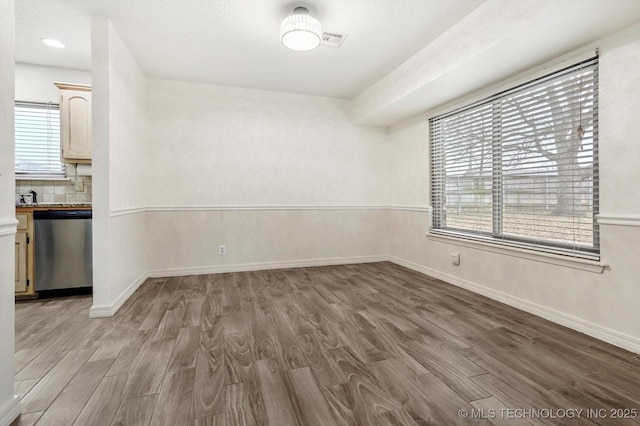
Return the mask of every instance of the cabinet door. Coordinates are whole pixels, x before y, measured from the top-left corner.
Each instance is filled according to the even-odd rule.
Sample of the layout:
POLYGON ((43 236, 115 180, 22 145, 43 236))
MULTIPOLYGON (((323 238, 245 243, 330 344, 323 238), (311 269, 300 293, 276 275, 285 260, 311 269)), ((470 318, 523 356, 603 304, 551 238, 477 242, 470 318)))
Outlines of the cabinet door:
POLYGON ((27 232, 17 232, 15 240, 15 292, 27 292, 28 284, 27 278, 28 274, 27 261, 27 232))
POLYGON ((91 162, 92 143, 91 142, 91 92, 87 91, 73 90, 61 90, 60 118, 62 157, 63 162, 82 163, 86 163, 91 162))

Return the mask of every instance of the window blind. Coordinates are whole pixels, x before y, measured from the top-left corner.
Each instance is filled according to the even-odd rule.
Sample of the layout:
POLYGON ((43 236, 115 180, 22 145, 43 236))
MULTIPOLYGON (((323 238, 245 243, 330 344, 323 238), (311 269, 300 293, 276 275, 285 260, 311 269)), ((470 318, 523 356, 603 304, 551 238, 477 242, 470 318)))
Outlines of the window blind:
POLYGON ((59 105, 50 103, 35 103, 16 101, 15 106, 15 167, 17 175, 34 175, 34 178, 55 175, 64 175, 64 167, 60 159, 60 120, 59 105))
POLYGON ((569 67, 430 120, 431 190, 433 213, 432 232, 594 259, 599 258, 599 233, 596 218, 598 211, 598 58, 594 57, 569 67))

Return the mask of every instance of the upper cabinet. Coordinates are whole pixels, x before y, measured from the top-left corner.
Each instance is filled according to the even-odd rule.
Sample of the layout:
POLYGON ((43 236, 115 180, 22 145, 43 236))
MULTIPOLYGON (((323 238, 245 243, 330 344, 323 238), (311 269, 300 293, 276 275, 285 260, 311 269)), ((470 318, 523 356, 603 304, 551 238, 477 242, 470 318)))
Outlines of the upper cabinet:
POLYGON ((91 163, 92 153, 91 128, 91 86, 78 84, 60 83, 54 83, 60 90, 60 126, 61 158, 63 163, 91 163))

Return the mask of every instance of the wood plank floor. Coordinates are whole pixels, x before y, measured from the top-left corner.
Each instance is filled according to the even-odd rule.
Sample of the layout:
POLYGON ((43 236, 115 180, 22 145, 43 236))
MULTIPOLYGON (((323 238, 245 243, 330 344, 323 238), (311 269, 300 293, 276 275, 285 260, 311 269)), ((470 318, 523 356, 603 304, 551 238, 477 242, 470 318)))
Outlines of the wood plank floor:
POLYGON ((14 425, 297 425, 598 424, 640 425, 638 419, 612 419, 613 415, 640 417, 640 357, 529 314, 387 262, 382 263, 152 279, 143 284, 113 318, 89 319, 90 296, 16 303, 16 391, 22 398, 23 415, 14 425))

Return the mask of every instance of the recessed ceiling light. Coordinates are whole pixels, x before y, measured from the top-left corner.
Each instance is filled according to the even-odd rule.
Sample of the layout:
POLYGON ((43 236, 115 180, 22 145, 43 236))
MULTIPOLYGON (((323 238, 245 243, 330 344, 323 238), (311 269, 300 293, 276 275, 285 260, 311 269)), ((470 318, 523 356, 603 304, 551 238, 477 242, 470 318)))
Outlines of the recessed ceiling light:
POLYGON ((56 48, 64 48, 66 47, 65 44, 59 41, 54 39, 42 38, 42 42, 48 46, 56 48))

